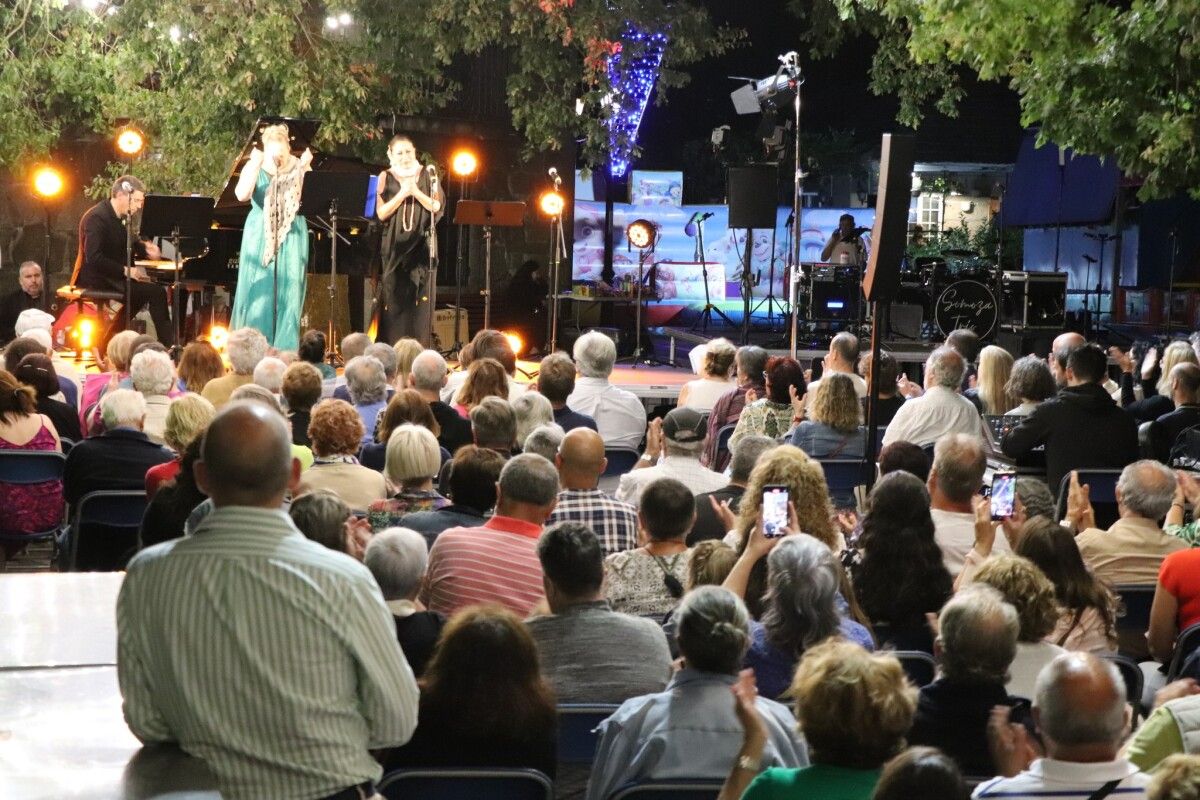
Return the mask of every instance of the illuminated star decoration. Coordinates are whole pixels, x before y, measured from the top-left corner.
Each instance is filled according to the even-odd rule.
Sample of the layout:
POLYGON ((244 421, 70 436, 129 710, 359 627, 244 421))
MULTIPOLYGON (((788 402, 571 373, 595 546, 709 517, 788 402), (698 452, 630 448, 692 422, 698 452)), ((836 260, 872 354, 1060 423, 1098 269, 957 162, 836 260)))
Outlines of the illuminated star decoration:
POLYGON ((658 74, 667 40, 666 33, 644 33, 631 27, 622 36, 622 46, 613 53, 608 61, 608 75, 612 94, 610 100, 612 112, 609 119, 610 139, 610 175, 614 178, 622 178, 628 169, 641 120, 658 74))

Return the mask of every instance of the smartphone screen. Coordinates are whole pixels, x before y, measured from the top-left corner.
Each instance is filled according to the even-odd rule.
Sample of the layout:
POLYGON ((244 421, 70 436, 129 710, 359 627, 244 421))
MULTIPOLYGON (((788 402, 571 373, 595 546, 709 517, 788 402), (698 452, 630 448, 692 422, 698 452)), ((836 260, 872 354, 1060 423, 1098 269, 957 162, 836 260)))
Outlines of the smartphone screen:
POLYGON ((762 506, 764 533, 768 538, 775 538, 783 535, 788 523, 788 512, 789 492, 785 486, 775 485, 764 486, 762 501, 762 506))
POLYGON ((991 488, 991 519, 1000 520, 1010 518, 1014 512, 1016 473, 1010 472, 997 472, 993 476, 991 488))
POLYGON ((823 357, 819 356, 813 358, 811 362, 811 373, 810 382, 819 380, 821 378, 823 370, 823 357))

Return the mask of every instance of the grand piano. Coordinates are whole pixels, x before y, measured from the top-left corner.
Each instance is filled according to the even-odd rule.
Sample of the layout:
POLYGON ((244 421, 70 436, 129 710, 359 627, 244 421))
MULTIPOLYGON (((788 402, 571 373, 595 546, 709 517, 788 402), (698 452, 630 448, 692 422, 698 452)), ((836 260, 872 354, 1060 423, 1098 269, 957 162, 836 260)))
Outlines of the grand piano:
MULTIPOLYGON (((244 224, 251 204, 238 201, 233 190, 253 148, 261 146, 261 131, 269 125, 282 123, 288 126, 293 153, 298 154, 310 146, 320 125, 320 121, 271 116, 259 118, 233 165, 223 190, 216 201, 212 227, 205 243, 193 242, 183 244, 183 254, 203 253, 187 260, 182 269, 181 280, 192 287, 198 284, 227 287, 231 292, 236 288, 238 261, 244 224)), ((338 218, 338 231, 344 238, 339 242, 337 272, 348 277, 348 292, 338 294, 338 305, 344 308, 348 302, 349 328, 343 316, 337 327, 342 335, 361 328, 364 312, 366 278, 377 273, 379 242, 379 223, 375 220, 343 212, 338 218)), ((333 155, 314 149, 313 171, 362 173, 377 175, 385 168, 356 158, 333 155)), ((328 233, 310 222, 310 248, 309 273, 326 274, 330 272, 331 251, 328 233)), ((310 281, 304 308, 309 314, 308 327, 325 329, 330 308, 325 293, 310 281)), ((211 307, 198 305, 183 329, 186 341, 201 333, 212 317, 211 307)))

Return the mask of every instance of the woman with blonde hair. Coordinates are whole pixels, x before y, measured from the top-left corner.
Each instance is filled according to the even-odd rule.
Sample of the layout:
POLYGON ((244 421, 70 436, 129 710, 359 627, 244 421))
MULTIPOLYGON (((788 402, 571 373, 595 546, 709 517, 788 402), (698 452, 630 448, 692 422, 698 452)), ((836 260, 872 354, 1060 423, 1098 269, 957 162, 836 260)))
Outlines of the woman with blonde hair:
POLYGON ((420 341, 406 337, 398 340, 394 343, 393 347, 397 360, 394 383, 396 390, 402 390, 408 386, 408 379, 411 372, 412 363, 415 359, 424 349, 420 341))
POLYGON ((1119 401, 1139 423, 1154 420, 1174 410, 1171 371, 1181 363, 1198 364, 1197 357, 1188 341, 1176 340, 1167 345, 1162 354, 1158 381, 1153 381, 1153 375, 1156 362, 1154 347, 1149 351, 1142 364, 1140 385, 1144 398, 1134 402, 1135 392, 1131 372, 1133 368, 1128 356, 1124 357, 1121 367, 1123 371, 1119 401))
POLYGON ((306 288, 306 273, 309 254, 308 227, 305 218, 298 213, 304 173, 311 169, 312 152, 306 149, 300 157, 292 155, 288 127, 282 124, 272 124, 261 130, 261 146, 253 149, 235 188, 235 195, 240 202, 250 201, 251 208, 246 220, 239 258, 238 278, 230 328, 253 327, 265 335, 272 346, 280 350, 298 350, 300 319, 306 288))
POLYGON ((214 405, 199 394, 189 393, 173 399, 168 406, 163 433, 164 443, 176 453, 176 458, 150 468, 145 475, 145 486, 148 499, 153 498, 162 484, 175 478, 180 473, 185 451, 194 439, 205 431, 216 413, 214 405))
POLYGON ((470 410, 487 397, 495 397, 508 401, 508 377, 502 364, 497 360, 485 357, 474 359, 468 369, 466 381, 458 391, 454 399, 453 408, 465 419, 470 419, 470 410))
POLYGON ((399 426, 392 432, 387 442, 384 475, 396 491, 391 496, 371 503, 367 510, 372 530, 377 531, 398 525, 401 518, 410 513, 425 511, 435 511, 450 505, 450 501, 435 490, 433 484, 441 465, 441 452, 435 436, 425 427, 407 423, 399 426))
POLYGON ((976 386, 964 393, 980 410, 982 414, 990 416, 1000 416, 1006 414, 1018 405, 1021 399, 1011 396, 1007 390, 1007 385, 1014 366, 1014 358, 1006 349, 993 345, 988 345, 980 352, 976 386))
POLYGON ((736 384, 731 376, 735 363, 737 349, 725 338, 718 338, 709 342, 706 348, 700 377, 685 383, 680 392, 677 406, 693 408, 703 413, 710 412, 719 398, 735 388, 736 384))
POLYGON ((846 374, 832 373, 823 378, 806 410, 806 419, 799 423, 791 432, 790 443, 814 458, 842 459, 862 458, 865 451, 866 431, 862 424, 860 403, 851 379, 846 374))

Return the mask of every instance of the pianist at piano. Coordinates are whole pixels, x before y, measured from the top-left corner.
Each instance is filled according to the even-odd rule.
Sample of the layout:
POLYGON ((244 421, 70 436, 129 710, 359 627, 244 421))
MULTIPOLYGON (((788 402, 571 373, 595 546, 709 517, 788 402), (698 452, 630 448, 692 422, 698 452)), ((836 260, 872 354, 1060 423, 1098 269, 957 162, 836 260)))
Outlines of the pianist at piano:
MULTIPOLYGON (((109 199, 101 201, 86 212, 79 222, 77 256, 71 283, 82 288, 125 292, 126 241, 125 216, 139 212, 144 202, 145 188, 140 179, 127 175, 117 179, 112 186, 109 199)), ((173 345, 173 328, 169 316, 166 289, 151 282, 142 269, 135 268, 129 290, 134 312, 147 304, 158 340, 167 346, 173 345)), ((134 239, 133 246, 135 258, 159 259, 162 255, 154 243, 134 239)), ((123 315, 117 318, 117 326, 123 322, 123 315)))

